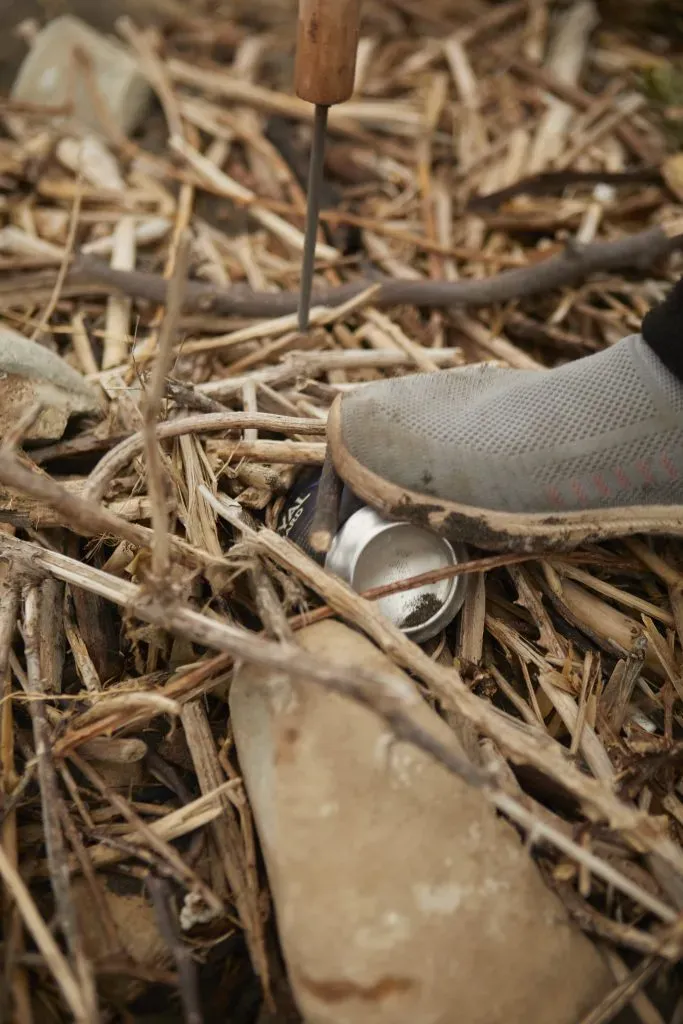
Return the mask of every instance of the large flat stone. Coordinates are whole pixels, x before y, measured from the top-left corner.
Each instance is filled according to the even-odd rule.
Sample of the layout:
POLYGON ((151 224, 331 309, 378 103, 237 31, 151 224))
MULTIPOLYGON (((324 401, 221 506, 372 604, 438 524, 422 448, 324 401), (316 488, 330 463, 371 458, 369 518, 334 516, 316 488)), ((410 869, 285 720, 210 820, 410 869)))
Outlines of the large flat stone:
MULTIPOLYGON (((308 1024, 574 1024, 610 987, 610 975, 597 950, 569 920, 559 900, 547 889, 514 829, 498 816, 483 795, 409 745, 392 743, 387 729, 371 712, 302 680, 292 685, 280 674, 244 664, 238 671, 229 698, 236 746, 260 838, 273 895, 280 938, 295 998, 308 1024)), ((386 657, 366 639, 340 623, 324 621, 296 634, 303 647, 321 658, 397 672, 386 657)), ((435 717, 426 704, 421 713, 435 717)))

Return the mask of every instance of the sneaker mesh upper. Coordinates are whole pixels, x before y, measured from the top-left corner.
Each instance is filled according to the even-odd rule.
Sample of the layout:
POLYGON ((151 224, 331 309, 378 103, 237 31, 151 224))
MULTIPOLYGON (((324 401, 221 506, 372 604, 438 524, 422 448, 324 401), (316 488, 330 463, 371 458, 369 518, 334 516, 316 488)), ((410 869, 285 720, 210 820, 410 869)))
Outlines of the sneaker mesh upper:
POLYGON ((347 395, 342 404, 342 427, 345 443, 355 458, 379 475, 414 490, 478 507, 514 511, 539 511, 652 503, 683 503, 683 384, 669 372, 638 335, 633 335, 604 351, 550 371, 535 372, 476 367, 406 377, 370 385, 347 395))

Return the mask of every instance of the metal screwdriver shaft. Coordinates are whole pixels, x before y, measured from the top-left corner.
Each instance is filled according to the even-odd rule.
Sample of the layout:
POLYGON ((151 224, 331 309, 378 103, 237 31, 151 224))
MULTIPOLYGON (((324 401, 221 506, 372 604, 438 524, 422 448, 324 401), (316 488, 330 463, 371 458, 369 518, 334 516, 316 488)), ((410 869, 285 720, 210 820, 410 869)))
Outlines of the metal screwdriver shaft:
POLYGON ((298 320, 299 329, 304 332, 308 329, 323 170, 323 162, 328 110, 331 105, 348 100, 353 92, 360 21, 360 0, 300 0, 299 5, 295 81, 296 94, 302 99, 315 104, 315 113, 308 185, 306 229, 302 263, 298 320))
POLYGON ((318 229, 321 187, 322 183, 328 107, 324 105, 316 105, 309 167, 307 212, 298 311, 298 327, 301 332, 308 331, 317 234, 318 229))

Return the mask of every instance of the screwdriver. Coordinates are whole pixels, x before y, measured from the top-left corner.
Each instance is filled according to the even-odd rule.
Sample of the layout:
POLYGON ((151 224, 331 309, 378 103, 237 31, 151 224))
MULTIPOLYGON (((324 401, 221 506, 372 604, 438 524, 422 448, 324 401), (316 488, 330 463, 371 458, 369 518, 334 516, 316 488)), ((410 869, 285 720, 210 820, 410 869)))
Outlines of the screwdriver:
POLYGON ((323 163, 328 111, 331 105, 346 101, 353 93, 357 50, 360 24, 360 0, 299 0, 297 42, 295 70, 295 90, 298 97, 315 105, 314 122, 308 181, 306 226, 302 263, 298 318, 299 331, 304 332, 308 329, 323 170, 323 163))

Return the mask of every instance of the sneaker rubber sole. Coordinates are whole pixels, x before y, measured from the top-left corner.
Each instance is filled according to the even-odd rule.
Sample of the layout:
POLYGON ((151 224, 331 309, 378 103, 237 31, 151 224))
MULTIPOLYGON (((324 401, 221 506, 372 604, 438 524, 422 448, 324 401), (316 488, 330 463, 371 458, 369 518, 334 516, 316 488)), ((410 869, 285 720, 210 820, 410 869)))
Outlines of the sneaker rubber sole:
POLYGON ((563 512, 519 513, 498 511, 466 505, 413 491, 391 482, 368 469, 350 454, 343 441, 341 422, 341 397, 337 397, 330 410, 327 427, 327 437, 332 461, 338 475, 360 499, 389 519, 407 521, 422 525, 441 535, 484 549, 525 553, 568 550, 584 544, 637 534, 683 536, 683 505, 642 505, 563 512))

